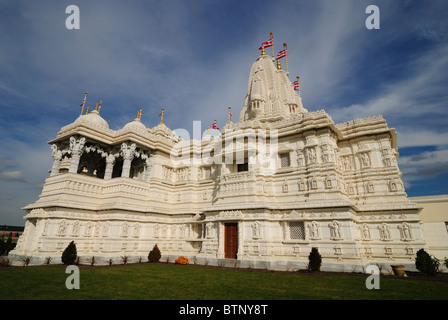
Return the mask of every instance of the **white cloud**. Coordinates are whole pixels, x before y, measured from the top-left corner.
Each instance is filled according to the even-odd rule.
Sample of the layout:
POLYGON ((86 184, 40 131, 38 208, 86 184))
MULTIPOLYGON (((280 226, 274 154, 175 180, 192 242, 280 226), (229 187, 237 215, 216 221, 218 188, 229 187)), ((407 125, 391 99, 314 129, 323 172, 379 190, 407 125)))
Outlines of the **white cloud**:
POLYGON ((444 147, 443 149, 432 151, 426 151, 419 154, 409 156, 401 157, 398 160, 399 167, 403 175, 402 178, 406 188, 410 188, 416 181, 435 178, 440 175, 448 172, 448 148, 444 147))
POLYGON ((6 171, 0 172, 0 180, 11 181, 20 181, 24 182, 25 180, 21 171, 16 170, 14 171, 6 171))
POLYGON ((448 144, 448 132, 443 132, 427 129, 415 128, 403 126, 403 128, 397 130, 397 141, 399 149, 407 147, 428 146, 442 146, 448 144))
POLYGON ((412 71, 410 76, 398 82, 384 86, 377 92, 375 97, 364 103, 356 104, 340 109, 334 118, 338 121, 346 121, 350 119, 366 117, 381 114, 386 118, 392 117, 413 118, 412 124, 418 123, 419 117, 430 114, 443 115, 447 115, 446 103, 448 96, 446 89, 446 84, 448 80, 448 74, 443 71, 448 71, 448 45, 440 45, 422 55, 415 60, 409 68, 412 71))

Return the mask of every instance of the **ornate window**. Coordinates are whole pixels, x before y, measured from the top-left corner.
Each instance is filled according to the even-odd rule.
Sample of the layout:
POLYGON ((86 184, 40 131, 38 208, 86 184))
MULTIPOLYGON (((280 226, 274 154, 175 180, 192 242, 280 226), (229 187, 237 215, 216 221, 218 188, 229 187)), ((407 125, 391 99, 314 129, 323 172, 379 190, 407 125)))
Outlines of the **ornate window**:
POLYGON ((305 231, 304 222, 302 221, 295 221, 293 222, 289 222, 289 225, 290 239, 294 239, 305 240, 305 231))
POLYGON ((290 156, 289 151, 288 153, 284 153, 280 154, 280 160, 281 168, 290 167, 290 156))

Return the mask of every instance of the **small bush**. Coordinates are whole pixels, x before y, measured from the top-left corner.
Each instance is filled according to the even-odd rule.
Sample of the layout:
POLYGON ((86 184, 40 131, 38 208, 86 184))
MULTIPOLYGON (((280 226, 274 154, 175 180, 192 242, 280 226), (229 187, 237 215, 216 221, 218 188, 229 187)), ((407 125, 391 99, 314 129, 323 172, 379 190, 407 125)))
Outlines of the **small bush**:
POLYGON ((430 275, 435 275, 439 270, 439 264, 440 264, 439 260, 434 257, 429 255, 424 249, 420 249, 417 253, 416 256, 415 267, 421 272, 430 275))
POLYGON ((314 271, 320 271, 321 264, 322 260, 321 256, 319 253, 317 248, 313 247, 309 255, 308 260, 309 258, 308 270, 313 272, 314 271))
POLYGON ((175 260, 175 263, 177 264, 181 264, 185 265, 190 263, 189 262, 188 258, 184 257, 185 256, 181 256, 175 260))
POLYGON ((127 263, 129 260, 129 256, 127 255, 125 255, 121 257, 121 259, 123 263, 123 264, 127 264, 127 263))
POLYGON ((67 265, 71 265, 75 263, 77 260, 77 250, 74 241, 71 241, 69 245, 67 247, 62 254, 61 261, 62 259, 63 264, 67 265))
POLYGON ((24 266, 28 266, 32 259, 32 257, 28 256, 27 256, 22 259, 23 265, 24 266))
POLYGON ((161 258, 161 253, 157 245, 156 244, 150 252, 148 256, 148 258, 149 262, 154 263, 159 262, 159 261, 161 258))

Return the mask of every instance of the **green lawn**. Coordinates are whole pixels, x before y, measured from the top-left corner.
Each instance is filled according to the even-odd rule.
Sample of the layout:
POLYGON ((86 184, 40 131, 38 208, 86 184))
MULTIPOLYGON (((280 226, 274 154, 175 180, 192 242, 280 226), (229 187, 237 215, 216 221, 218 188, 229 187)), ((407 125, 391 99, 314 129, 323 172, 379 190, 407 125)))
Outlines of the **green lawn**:
POLYGON ((37 266, 6 268, 0 268, 0 299, 35 299, 44 300, 85 299, 96 299, 107 300, 112 299, 129 300, 155 299, 172 300, 289 300, 314 299, 448 299, 448 282, 427 281, 408 279, 396 279, 389 277, 381 277, 379 290, 368 290, 365 286, 367 275, 316 275, 293 273, 257 272, 257 271, 164 264, 145 264, 105 267, 80 267, 80 290, 68 290, 64 285, 69 274, 65 273, 65 266, 37 266))

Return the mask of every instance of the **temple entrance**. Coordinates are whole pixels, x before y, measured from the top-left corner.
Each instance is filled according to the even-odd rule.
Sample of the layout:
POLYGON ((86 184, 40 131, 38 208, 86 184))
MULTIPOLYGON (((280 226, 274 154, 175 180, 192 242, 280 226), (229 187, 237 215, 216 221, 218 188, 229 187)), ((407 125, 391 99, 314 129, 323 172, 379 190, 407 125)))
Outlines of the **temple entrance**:
POLYGON ((231 259, 235 259, 237 258, 238 246, 238 224, 236 223, 226 223, 225 226, 225 233, 224 231, 225 241, 224 247, 225 253, 225 258, 231 259))

